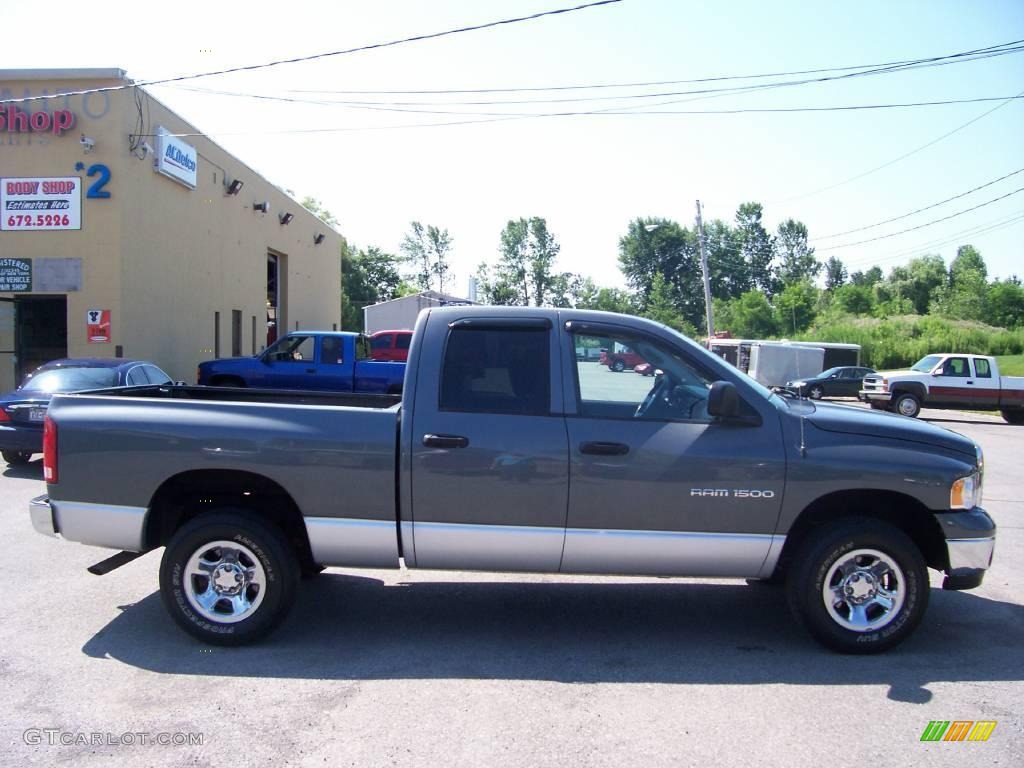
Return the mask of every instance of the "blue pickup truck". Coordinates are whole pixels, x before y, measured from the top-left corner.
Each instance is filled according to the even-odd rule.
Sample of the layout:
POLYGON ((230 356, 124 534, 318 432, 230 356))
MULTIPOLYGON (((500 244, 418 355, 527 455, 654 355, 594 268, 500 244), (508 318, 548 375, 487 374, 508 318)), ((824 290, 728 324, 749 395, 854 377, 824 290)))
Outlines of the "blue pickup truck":
POLYGON ((390 394, 401 394, 406 366, 403 362, 379 362, 370 359, 370 342, 366 336, 349 332, 313 331, 298 331, 283 336, 256 357, 218 359, 201 363, 197 371, 197 383, 201 385, 247 387, 266 389, 291 389, 390 394))

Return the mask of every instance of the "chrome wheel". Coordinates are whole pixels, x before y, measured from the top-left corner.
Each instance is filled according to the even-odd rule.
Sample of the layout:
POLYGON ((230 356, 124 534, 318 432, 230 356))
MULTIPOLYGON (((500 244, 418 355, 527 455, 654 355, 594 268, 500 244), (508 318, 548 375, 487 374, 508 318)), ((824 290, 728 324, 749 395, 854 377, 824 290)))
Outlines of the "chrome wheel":
POLYGON ((813 386, 809 391, 809 396, 811 399, 818 400, 823 397, 823 391, 822 387, 818 386, 813 386))
POLYGON ((186 564, 183 581, 185 596, 193 608, 204 618, 221 623, 235 623, 250 617, 259 607, 265 596, 267 585, 266 573, 259 559, 248 547, 232 541, 219 540, 205 544, 195 551, 186 564))
POLYGON ((907 395, 900 398, 897 402, 896 406, 897 412, 901 415, 909 417, 916 417, 919 412, 920 408, 919 404, 916 398, 910 395, 907 395))
POLYGON ((905 600, 906 582, 903 571, 892 557, 876 549, 857 549, 844 555, 831 566, 823 583, 822 596, 827 610, 834 622, 847 629, 858 632, 872 632, 886 626, 899 614, 905 600))

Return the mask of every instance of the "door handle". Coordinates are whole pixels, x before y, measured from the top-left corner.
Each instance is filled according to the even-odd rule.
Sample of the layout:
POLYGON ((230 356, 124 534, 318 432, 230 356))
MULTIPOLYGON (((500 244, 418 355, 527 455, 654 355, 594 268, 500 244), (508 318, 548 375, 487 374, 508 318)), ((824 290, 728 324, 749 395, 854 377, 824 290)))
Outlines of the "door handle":
POLYGON ((584 454, 612 456, 617 455, 625 455, 629 453, 630 447, 624 443, 612 442, 593 441, 581 443, 579 447, 580 452, 584 454))
POLYGON ((966 382, 966 384, 971 385, 973 385, 974 382, 969 380, 969 381, 966 382))
POLYGON ((469 439, 463 436, 452 435, 425 434, 422 439, 422 444, 429 447, 448 448, 464 448, 469 446, 469 439))

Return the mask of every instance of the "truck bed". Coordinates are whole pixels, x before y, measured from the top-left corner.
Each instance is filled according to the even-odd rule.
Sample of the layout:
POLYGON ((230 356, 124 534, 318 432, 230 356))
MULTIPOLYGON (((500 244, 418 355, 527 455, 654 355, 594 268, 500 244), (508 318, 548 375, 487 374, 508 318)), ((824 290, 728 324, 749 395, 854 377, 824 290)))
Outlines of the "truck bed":
POLYGON ((108 389, 89 391, 89 395, 195 400, 225 402, 267 403, 383 409, 391 408, 401 403, 401 395, 393 395, 333 392, 319 391, 218 387, 193 385, 154 385, 129 388, 108 389))

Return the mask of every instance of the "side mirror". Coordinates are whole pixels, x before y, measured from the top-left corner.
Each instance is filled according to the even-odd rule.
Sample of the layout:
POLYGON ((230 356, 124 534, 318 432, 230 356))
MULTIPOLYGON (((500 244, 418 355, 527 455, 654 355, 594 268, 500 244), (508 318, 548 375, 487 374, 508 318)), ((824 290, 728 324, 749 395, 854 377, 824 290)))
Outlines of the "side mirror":
POLYGON ((831 379, 835 379, 838 378, 838 374, 831 374, 829 378, 831 379))
POLYGON ((708 413, 713 416, 727 418, 739 416, 739 396, 734 384, 725 380, 714 381, 710 388, 707 406, 708 413))

